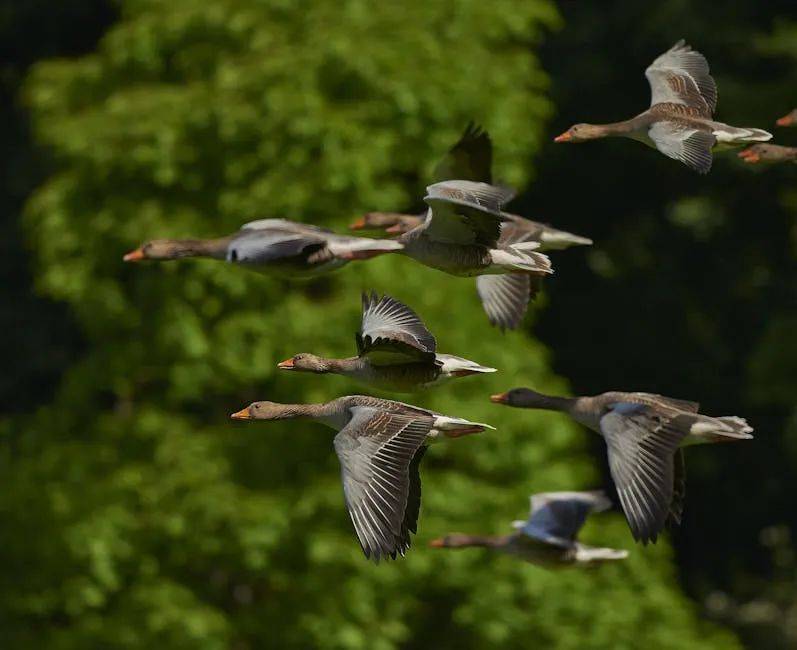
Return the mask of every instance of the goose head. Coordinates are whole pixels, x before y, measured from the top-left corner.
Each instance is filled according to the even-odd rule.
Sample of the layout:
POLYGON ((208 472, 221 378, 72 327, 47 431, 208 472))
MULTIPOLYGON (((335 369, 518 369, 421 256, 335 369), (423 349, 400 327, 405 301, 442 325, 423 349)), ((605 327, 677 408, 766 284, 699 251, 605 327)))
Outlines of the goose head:
POLYGON ((252 403, 248 406, 230 415, 231 419, 248 420, 272 420, 296 417, 301 414, 295 406, 266 401, 258 401, 252 403))
POLYGON ((776 124, 779 126, 793 126, 797 124, 797 109, 794 109, 786 115, 776 120, 776 124))
POLYGON ((600 125, 596 125, 584 123, 580 123, 571 127, 566 131, 554 138, 554 142, 560 143, 565 142, 577 143, 604 137, 606 133, 605 129, 600 125))
POLYGON ((278 369, 295 371, 319 373, 320 374, 329 372, 330 368, 327 360, 310 353, 299 353, 288 359, 277 364, 278 369))
POLYGON ((795 158, 795 153, 792 148, 769 144, 756 144, 741 151, 737 154, 745 163, 752 164, 756 164, 762 162, 778 162, 786 160, 791 160, 795 158))
POLYGON ((527 388, 515 388, 503 393, 496 394, 489 396, 492 402, 514 407, 525 408, 537 408, 547 406, 550 400, 550 397, 527 388))

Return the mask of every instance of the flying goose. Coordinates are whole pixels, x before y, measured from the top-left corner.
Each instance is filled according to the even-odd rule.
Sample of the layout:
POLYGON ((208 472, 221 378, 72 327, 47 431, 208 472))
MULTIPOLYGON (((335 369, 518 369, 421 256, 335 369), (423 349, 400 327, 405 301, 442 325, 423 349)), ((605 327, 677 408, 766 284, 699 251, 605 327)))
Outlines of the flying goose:
POLYGON ((797 109, 794 109, 784 116, 776 120, 776 125, 784 127, 789 126, 793 126, 797 125, 797 109))
POLYGON ((654 542, 667 521, 680 525, 685 489, 685 466, 681 447, 692 444, 751 439, 753 430, 744 419, 733 416, 714 417, 698 414, 699 404, 648 393, 614 391, 591 397, 568 398, 545 395, 526 388, 517 388, 491 397, 491 401, 515 407, 544 409, 565 412, 578 422, 601 435, 606 443, 610 470, 620 501, 634 539, 643 543, 654 542))
POLYGON ((528 520, 512 522, 516 533, 500 536, 486 536, 455 533, 430 541, 430 546, 437 548, 451 548, 484 547, 516 556, 534 564, 549 568, 571 565, 589 565, 597 562, 626 559, 628 551, 582 545, 575 539, 590 513, 608 510, 612 504, 602 491, 587 492, 555 492, 534 494, 530 498, 531 507, 528 520))
POLYGON ((638 115, 625 121, 608 124, 577 124, 555 138, 554 142, 579 142, 611 136, 627 137, 638 140, 683 163, 699 173, 706 174, 712 166, 712 148, 717 144, 731 146, 771 140, 772 135, 763 129, 736 127, 712 120, 717 101, 717 89, 704 56, 681 40, 657 59, 644 71, 651 88, 651 107, 638 115))
POLYGON ((456 438, 494 428, 488 425, 445 416, 438 413, 399 402, 360 395, 340 397, 324 404, 282 404, 265 401, 255 402, 230 416, 234 419, 267 420, 308 418, 322 423, 340 432, 334 437, 334 447, 340 462, 345 502, 359 542, 366 557, 378 563, 381 558, 403 556, 411 544, 410 533, 416 533, 421 497, 419 465, 428 444, 442 437, 456 438))
POLYGON ((311 225, 283 219, 263 219, 244 224, 238 232, 226 237, 215 239, 158 239, 150 241, 123 256, 124 261, 131 262, 146 260, 171 260, 192 257, 204 257, 224 260, 261 271, 311 276, 338 268, 352 259, 365 259, 388 251, 400 249, 402 245, 392 240, 380 240, 342 235, 311 225))
POLYGON ((478 287, 485 310, 493 323, 503 327, 511 327, 518 323, 526 308, 532 283, 553 272, 548 257, 536 251, 540 243, 527 241, 515 242, 500 241, 503 218, 500 207, 512 195, 512 190, 472 181, 454 180, 437 183, 428 187, 424 200, 429 207, 425 219, 420 225, 392 240, 402 245, 396 252, 408 256, 425 265, 456 276, 480 276, 478 287))
MULTIPOLYGON (((491 323, 503 329, 515 329, 520 325, 530 300, 538 290, 540 281, 521 275, 481 275, 476 280, 478 293, 491 323)), ((434 170, 434 182, 457 179, 492 183, 492 142, 486 131, 470 123, 461 137, 434 170)), ((539 242, 538 251, 561 250, 574 245, 592 245, 591 240, 515 215, 501 212, 503 220, 498 241, 499 248, 525 242, 539 242)), ((391 234, 403 234, 422 224, 425 219, 425 214, 416 215, 391 212, 370 212, 349 225, 353 230, 368 229, 382 229, 391 234)))
POLYGON ((284 370, 339 374, 350 377, 364 384, 398 392, 411 392, 438 384, 453 378, 482 373, 496 372, 495 368, 486 367, 460 357, 436 352, 436 340, 414 311, 402 303, 386 295, 380 298, 373 292, 369 295, 362 293, 362 317, 360 329, 356 336, 358 356, 341 359, 329 359, 306 353, 300 353, 278 364, 279 368, 284 370))
POLYGON ((780 162, 797 162, 797 147, 790 147, 767 143, 765 144, 757 144, 747 148, 738 153, 738 157, 744 160, 745 163, 754 164, 761 162, 769 162, 773 163, 780 162))

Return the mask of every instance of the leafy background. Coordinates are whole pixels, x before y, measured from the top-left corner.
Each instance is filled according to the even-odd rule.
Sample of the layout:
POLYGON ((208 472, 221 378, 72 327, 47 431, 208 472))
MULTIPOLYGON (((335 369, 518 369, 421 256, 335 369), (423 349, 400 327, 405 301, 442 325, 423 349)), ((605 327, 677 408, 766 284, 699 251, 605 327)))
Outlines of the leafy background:
MULTIPOLYGON (((554 5, 550 0, 422 3, 315 2, 96 0, 58 3, 1 3, 4 172, 1 266, 4 278, 0 440, 0 554, 0 640, 8 648, 419 648, 434 647, 677 648, 792 647, 797 637, 793 548, 795 473, 795 212, 794 167, 751 170, 726 154, 705 179, 633 143, 609 141, 576 147, 552 146, 549 138, 575 121, 617 120, 646 105, 648 90, 641 71, 654 56, 683 36, 708 56, 720 88, 720 120, 766 127, 795 104, 797 17, 790 2, 733 2, 718 15, 714 3, 669 0, 651 8, 628 0, 554 5), (471 283, 390 256, 354 266, 308 284, 272 279, 209 261, 130 267, 120 255, 150 236, 220 235, 255 217, 282 216, 340 228, 368 209, 415 208, 434 163, 471 118, 486 125, 496 145, 498 178, 525 189, 514 209, 597 240, 593 250, 556 254, 557 271, 523 331, 502 336, 487 326, 471 283), (498 425, 498 431, 434 447, 423 462, 424 500, 416 546, 403 561, 373 566, 362 559, 344 509, 330 431, 310 425, 230 423, 228 414, 255 398, 318 402, 357 389, 342 378, 276 375, 274 363, 300 350, 349 355, 358 318, 360 290, 375 288, 412 304, 437 334, 441 348, 500 368, 501 372, 412 398, 418 404, 498 425), (499 533, 524 512, 531 491, 595 487, 608 482, 599 440, 558 416, 493 407, 485 396, 520 383, 552 391, 649 390, 702 401, 708 413, 746 415, 757 428, 756 443, 697 449, 690 453, 686 525, 653 548, 634 547, 619 513, 596 517, 583 532, 586 540, 631 549, 629 562, 592 571, 551 572, 477 551, 437 552, 423 548, 429 539, 448 531, 499 533)), ((795 142, 795 134, 777 132, 777 141, 795 142)))

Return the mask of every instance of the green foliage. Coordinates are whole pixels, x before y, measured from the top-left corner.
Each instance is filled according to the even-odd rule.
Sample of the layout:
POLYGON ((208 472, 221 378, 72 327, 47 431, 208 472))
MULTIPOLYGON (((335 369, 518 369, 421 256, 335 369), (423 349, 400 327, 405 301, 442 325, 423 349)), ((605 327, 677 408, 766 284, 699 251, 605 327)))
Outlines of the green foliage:
MULTIPOLYGON (((70 305, 90 345, 86 356, 67 372, 55 402, 3 424, 0 546, 6 558, 0 584, 4 647, 87 648, 367 648, 426 647, 679 648, 735 647, 734 638, 697 620, 691 604, 677 591, 668 544, 632 549, 630 561, 592 571, 555 573, 477 551, 445 552, 423 548, 428 539, 451 530, 499 533, 524 513, 530 491, 594 487, 599 478, 583 432, 558 416, 495 407, 485 396, 518 384, 565 391, 550 371, 545 346, 521 333, 502 335, 488 326, 470 281, 443 276, 404 259, 388 257, 357 265, 310 284, 284 282, 209 261, 131 267, 121 264, 121 254, 150 236, 220 235, 255 217, 284 216, 340 228, 363 210, 414 205, 433 164, 471 117, 483 122, 497 142, 499 177, 517 185, 530 179, 529 155, 537 149, 551 107, 534 46, 559 19, 549 0, 520 0, 381 3, 319 1, 308 4, 238 0, 219 2, 128 0, 121 19, 90 57, 37 65, 26 87, 37 139, 52 151, 57 169, 28 203, 26 228, 36 253, 39 290, 70 305), (285 401, 322 401, 357 389, 341 378, 276 374, 275 362, 303 350, 342 356, 352 350, 361 289, 386 291, 414 307, 437 334, 441 348, 501 368, 497 375, 467 380, 412 400, 445 413, 493 423, 499 430, 436 446, 422 466, 424 499, 416 545, 404 560, 375 566, 363 560, 345 512, 330 431, 313 425, 232 423, 227 415, 257 397, 285 401)), ((584 531, 585 539, 620 547, 633 546, 623 519, 617 514, 597 517, 584 531)))

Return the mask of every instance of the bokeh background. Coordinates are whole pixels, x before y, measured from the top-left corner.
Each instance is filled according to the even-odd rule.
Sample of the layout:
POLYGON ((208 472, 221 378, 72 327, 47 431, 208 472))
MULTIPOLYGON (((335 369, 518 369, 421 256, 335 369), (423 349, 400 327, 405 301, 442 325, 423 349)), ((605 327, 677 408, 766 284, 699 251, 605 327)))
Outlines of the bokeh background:
MULTIPOLYGON (((3 648, 363 648, 791 648, 797 646, 797 576, 792 535, 797 534, 797 264, 797 167, 754 169, 722 154, 706 178, 633 142, 609 141, 576 146, 552 145, 551 138, 575 121, 615 121, 644 108, 650 99, 643 69, 682 36, 707 56, 719 86, 719 120, 773 129, 774 119, 797 105, 797 9, 792 1, 694 0, 578 2, 541 0, 367 2, 363 0, 120 0, 0 1, 0 143, 0 268, 3 279, 0 336, 0 642, 3 648), (494 137, 497 177, 523 190, 512 210, 595 239, 596 246, 555 254, 556 272, 521 331, 502 335, 488 327, 471 282, 449 277, 389 255, 309 283, 271 279, 207 260, 168 265, 123 265, 120 256, 149 237, 225 235, 249 219, 282 216, 340 229, 368 209, 417 208, 432 167, 472 118, 494 137), (499 430, 434 447, 422 466, 424 499, 416 545, 402 561, 374 566, 359 553, 343 504, 331 431, 313 425, 232 423, 227 415, 252 400, 321 401, 359 390, 341 377, 277 375, 274 363, 300 350, 348 356, 358 322, 361 289, 389 292, 414 307, 437 335, 441 348, 501 368, 494 376, 465 380, 411 400, 450 414, 494 423, 499 430), (552 572, 478 551, 444 552, 424 548, 429 539, 449 531, 501 533, 526 511, 529 492, 609 486, 600 439, 556 415, 494 407, 485 396, 516 385, 583 394, 613 389, 643 390, 701 401, 706 413, 745 415, 757 430, 754 443, 690 449, 685 525, 650 548, 635 547, 619 512, 593 518, 584 531, 584 540, 631 549, 630 561, 592 571, 552 572)), ((775 141, 797 145, 797 131, 777 130, 775 141)))

